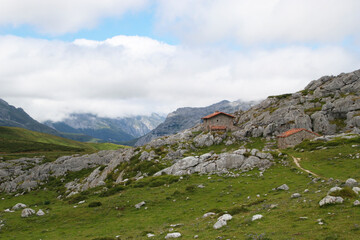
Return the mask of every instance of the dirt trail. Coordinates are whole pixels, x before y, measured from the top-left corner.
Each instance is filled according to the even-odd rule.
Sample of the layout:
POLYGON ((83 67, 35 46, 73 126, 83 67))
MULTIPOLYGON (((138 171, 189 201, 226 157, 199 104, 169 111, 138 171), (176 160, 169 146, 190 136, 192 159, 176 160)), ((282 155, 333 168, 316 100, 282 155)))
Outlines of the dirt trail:
POLYGON ((295 164, 296 164, 297 167, 304 171, 317 177, 321 177, 320 176, 314 173, 309 170, 305 169, 302 167, 301 167, 299 163, 301 160, 300 158, 295 158, 297 157, 292 156, 293 159, 295 164))

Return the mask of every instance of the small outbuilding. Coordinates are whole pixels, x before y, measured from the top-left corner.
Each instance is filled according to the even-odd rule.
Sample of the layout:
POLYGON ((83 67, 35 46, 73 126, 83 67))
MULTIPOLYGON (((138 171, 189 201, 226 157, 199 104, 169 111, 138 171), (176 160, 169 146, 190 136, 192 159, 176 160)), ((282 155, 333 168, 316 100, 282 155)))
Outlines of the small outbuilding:
POLYGON ((278 148, 280 149, 284 149, 289 147, 293 147, 300 143, 306 139, 313 139, 320 136, 320 135, 307 129, 303 128, 295 128, 287 131, 277 136, 278 144, 278 148))
POLYGON ((235 117, 232 115, 223 112, 217 111, 215 112, 202 118, 203 122, 203 130, 206 131, 231 131, 235 129, 234 122, 235 117))

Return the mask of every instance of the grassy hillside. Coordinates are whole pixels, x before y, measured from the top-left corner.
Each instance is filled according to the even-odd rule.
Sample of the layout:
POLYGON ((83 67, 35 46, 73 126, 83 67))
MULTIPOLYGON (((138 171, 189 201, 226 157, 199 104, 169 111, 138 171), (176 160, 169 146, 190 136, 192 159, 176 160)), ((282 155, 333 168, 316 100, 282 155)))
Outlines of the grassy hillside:
POLYGON ((30 157, 41 154, 49 158, 53 159, 62 155, 77 153, 88 153, 100 150, 111 150, 120 148, 124 146, 107 143, 85 143, 59 137, 53 135, 36 132, 21 128, 11 127, 0 127, 0 156, 6 159, 21 157, 25 156, 30 157))
MULTIPOLYGON (((333 141, 324 143, 313 150, 308 142, 293 149, 283 150, 283 156, 276 159, 276 164, 261 176, 257 170, 241 173, 239 177, 230 177, 214 175, 197 175, 185 176, 181 179, 177 176, 169 176, 149 177, 126 185, 108 186, 108 190, 98 187, 68 199, 60 200, 56 197, 64 191, 63 184, 60 179, 53 179, 45 186, 47 190, 40 190, 16 197, 5 195, 0 195, 5 199, 0 201, 0 210, 9 208, 19 202, 24 203, 36 210, 41 209, 49 212, 44 216, 20 217, 21 211, 10 213, 1 212, 0 219, 6 222, 0 233, 2 239, 148 239, 146 233, 155 233, 154 239, 163 239, 169 231, 180 232, 183 239, 193 239, 196 234, 199 239, 317 239, 321 240, 346 239, 358 239, 360 231, 360 207, 353 207, 352 203, 360 196, 346 198, 343 204, 319 207, 319 202, 331 187, 339 185, 349 177, 359 179, 359 160, 356 156, 360 148, 353 143, 358 140, 354 139, 350 141, 333 141), (308 174, 295 167, 291 155, 301 158, 301 165, 322 176, 318 181, 312 181, 308 174), (234 217, 226 226, 217 230, 213 229, 216 219, 227 211, 234 217), (289 185, 289 191, 278 191, 273 189, 283 184, 289 185), (262 214, 264 218, 251 222, 251 217, 256 214, 262 214), (144 200, 147 204, 140 209, 136 209, 134 205, 144 200), (216 212, 216 216, 205 218, 201 217, 208 212, 216 212), (291 195, 296 192, 302 194, 300 198, 291 199, 291 195), (341 182, 329 181, 330 178, 339 179, 341 182), (82 204, 78 204, 82 200, 86 201, 82 204), (201 184, 205 188, 198 188, 201 184), (176 226, 171 224, 181 224, 176 226), (95 207, 88 206, 99 205, 95 207)), ((66 176, 66 182, 76 178, 80 179, 91 171, 87 170, 66 176)), ((253 144, 260 145, 259 139, 253 139, 253 144)))

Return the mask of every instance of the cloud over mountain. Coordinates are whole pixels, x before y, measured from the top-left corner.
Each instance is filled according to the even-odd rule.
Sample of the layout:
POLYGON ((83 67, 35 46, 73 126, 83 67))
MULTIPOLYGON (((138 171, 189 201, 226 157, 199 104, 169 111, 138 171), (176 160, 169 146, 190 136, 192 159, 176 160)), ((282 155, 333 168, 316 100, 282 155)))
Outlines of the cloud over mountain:
POLYGON ((72 112, 91 113, 112 117, 129 114, 141 114, 155 112, 169 112, 181 106, 204 106, 224 99, 235 100, 241 98, 245 100, 259 99, 274 94, 293 91, 303 87, 311 80, 328 73, 337 74, 342 71, 350 71, 359 66, 359 58, 351 52, 332 46, 315 49, 297 46, 271 50, 258 50, 247 53, 227 50, 203 49, 195 49, 163 43, 147 37, 131 36, 118 36, 102 41, 78 40, 70 42, 43 40, 6 36, 0 38, 0 84, 1 82, 0 95, 6 100, 29 111, 37 120, 51 119, 58 120, 72 112))

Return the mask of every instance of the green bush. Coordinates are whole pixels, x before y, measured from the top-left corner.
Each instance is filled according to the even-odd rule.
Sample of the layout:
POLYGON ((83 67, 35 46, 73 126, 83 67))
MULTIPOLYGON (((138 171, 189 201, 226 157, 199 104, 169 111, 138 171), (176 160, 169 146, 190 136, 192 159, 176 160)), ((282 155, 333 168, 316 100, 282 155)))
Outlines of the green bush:
POLYGON ((88 207, 97 207, 102 205, 102 203, 97 201, 98 202, 93 202, 89 203, 88 207))
POLYGON ((194 192, 196 190, 196 186, 194 185, 191 185, 187 186, 185 190, 188 192, 194 192))
POLYGON ((243 206, 236 206, 234 207, 233 207, 227 210, 227 212, 231 215, 235 215, 240 213, 244 213, 249 211, 250 210, 243 206))
POLYGON ((338 190, 336 191, 331 193, 330 195, 333 196, 345 198, 357 198, 357 195, 351 188, 347 187, 342 188, 344 189, 338 190))
POLYGON ((160 175, 162 176, 150 177, 144 178, 133 183, 132 186, 136 188, 141 188, 147 186, 152 187, 156 187, 161 186, 165 184, 170 184, 175 182, 178 181, 179 177, 171 175, 160 175))
POLYGON ((113 195, 122 191, 125 190, 125 187, 121 185, 117 185, 117 186, 111 188, 104 192, 102 192, 98 195, 101 197, 105 197, 113 195))

